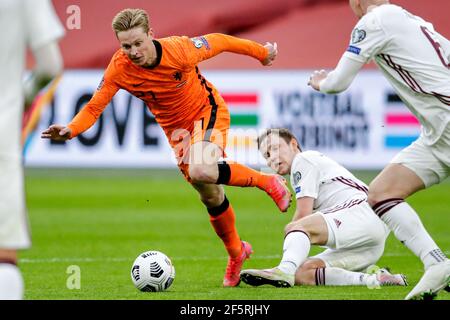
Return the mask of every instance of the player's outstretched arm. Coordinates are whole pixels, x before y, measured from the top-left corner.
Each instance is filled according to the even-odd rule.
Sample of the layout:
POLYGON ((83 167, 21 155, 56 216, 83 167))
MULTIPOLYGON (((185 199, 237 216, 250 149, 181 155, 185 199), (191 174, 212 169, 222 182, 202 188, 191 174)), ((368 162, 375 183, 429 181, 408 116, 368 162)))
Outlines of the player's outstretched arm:
POLYGON ((71 138, 71 129, 65 126, 61 125, 51 125, 50 127, 45 130, 41 133, 41 138, 45 139, 49 139, 57 141, 65 141, 71 138))
POLYGON ((324 70, 314 71, 309 80, 308 84, 314 89, 323 93, 334 94, 342 92, 346 90, 350 85, 354 79, 361 68, 363 67, 364 63, 347 57, 343 56, 340 60, 337 66, 333 71, 329 73, 324 70))
POLYGON ((41 137, 54 140, 63 141, 74 138, 94 125, 115 94, 120 88, 110 81, 105 76, 91 99, 75 116, 67 126, 55 125, 50 126, 47 130, 43 131, 41 137))
POLYGON ((269 66, 272 64, 277 55, 277 44, 268 42, 264 45, 253 41, 219 33, 212 33, 199 37, 191 38, 190 41, 184 43, 187 47, 186 53, 189 65, 196 65, 200 62, 215 56, 223 52, 228 52, 250 56, 260 61, 262 65, 269 66))

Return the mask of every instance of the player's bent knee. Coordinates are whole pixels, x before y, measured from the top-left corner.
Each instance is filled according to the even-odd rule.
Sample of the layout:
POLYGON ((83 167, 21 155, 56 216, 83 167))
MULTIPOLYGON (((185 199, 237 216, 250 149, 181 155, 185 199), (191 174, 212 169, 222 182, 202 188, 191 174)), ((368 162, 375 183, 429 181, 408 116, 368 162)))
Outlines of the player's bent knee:
POLYGON ((17 256, 17 252, 16 250, 6 249, 0 249, 0 263, 4 263, 17 264, 18 259, 17 256))
POLYGON ((295 275, 295 284, 298 285, 315 285, 315 273, 316 269, 314 268, 304 268, 302 265, 297 271, 295 275))
POLYGON ((300 268, 305 269, 303 270, 310 269, 314 269, 321 268, 325 267, 325 263, 322 260, 313 258, 313 259, 310 258, 303 263, 300 268))
POLYGON ((377 183, 377 185, 372 185, 372 183, 369 187, 368 198, 368 202, 371 207, 372 207, 376 204, 382 201, 390 198, 397 197, 396 195, 390 193, 388 187, 384 188, 380 187, 377 183))
POLYGON ((377 200, 380 198, 375 195, 377 194, 371 193, 369 191, 368 196, 368 200, 367 200, 370 206, 372 207, 379 202, 383 200, 377 200))
POLYGON ((292 232, 301 232, 305 233, 309 238, 310 236, 309 229, 308 231, 302 223, 298 221, 293 221, 295 222, 291 222, 285 226, 284 231, 285 235, 286 235, 292 232))
POLYGON ((193 183, 215 183, 218 177, 214 177, 214 172, 211 171, 213 170, 209 170, 209 167, 205 165, 190 165, 189 168, 189 175, 193 183))

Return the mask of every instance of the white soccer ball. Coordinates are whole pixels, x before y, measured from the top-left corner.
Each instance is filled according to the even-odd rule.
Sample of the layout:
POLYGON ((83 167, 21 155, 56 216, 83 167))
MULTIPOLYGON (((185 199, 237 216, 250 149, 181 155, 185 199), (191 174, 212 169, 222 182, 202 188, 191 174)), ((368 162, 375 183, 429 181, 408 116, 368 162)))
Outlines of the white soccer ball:
POLYGON ((148 251, 139 255, 134 262, 131 271, 131 279, 136 288, 145 292, 153 292, 164 291, 170 287, 175 277, 175 269, 171 261, 164 253, 157 251, 148 251))

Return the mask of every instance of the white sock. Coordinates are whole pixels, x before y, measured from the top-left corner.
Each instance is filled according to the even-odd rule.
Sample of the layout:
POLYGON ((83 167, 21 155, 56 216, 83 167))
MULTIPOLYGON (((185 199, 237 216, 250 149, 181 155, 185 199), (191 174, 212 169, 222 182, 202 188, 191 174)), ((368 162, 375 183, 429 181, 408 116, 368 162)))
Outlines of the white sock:
POLYGON ((6 263, 0 263, 0 300, 19 300, 23 299, 23 295, 24 287, 23 280, 20 271, 18 267, 12 264, 6 263))
POLYGON ((283 256, 281 262, 278 267, 282 271, 289 274, 295 274, 299 266, 302 265, 308 256, 310 249, 311 244, 309 237, 303 232, 296 231, 288 233, 284 241, 283 250, 283 256))
MULTIPOLYGON (((393 232, 397 239, 409 248, 416 256, 420 258, 424 265, 425 269, 435 264, 446 260, 446 257, 428 233, 422 223, 419 217, 412 207, 405 202, 400 202, 400 203, 381 213, 381 218, 393 232)), ((374 205, 374 210, 378 213, 375 207, 374 205)), ((388 208, 389 208, 389 204, 387 203, 388 208)))
POLYGON ((376 275, 370 275, 365 273, 348 271, 344 269, 332 267, 325 268, 320 268, 316 269, 316 285, 344 286, 364 286, 370 284, 374 282, 379 282, 376 279, 376 275))

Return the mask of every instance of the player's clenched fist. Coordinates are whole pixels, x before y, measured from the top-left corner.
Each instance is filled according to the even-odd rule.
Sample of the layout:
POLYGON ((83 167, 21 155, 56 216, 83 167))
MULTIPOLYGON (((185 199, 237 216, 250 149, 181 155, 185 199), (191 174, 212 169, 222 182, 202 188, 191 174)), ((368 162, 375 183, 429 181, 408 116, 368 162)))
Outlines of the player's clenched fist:
POLYGON ((47 139, 51 139, 57 141, 65 141, 69 139, 70 139, 71 133, 71 129, 62 125, 51 125, 50 127, 45 130, 41 133, 41 138, 47 139))
POLYGON ((327 78, 328 74, 329 73, 324 70, 319 70, 321 71, 314 71, 312 75, 310 77, 308 84, 309 85, 315 89, 315 90, 320 91, 320 82, 326 78, 327 78))
POLYGON ((277 49, 277 44, 276 42, 272 44, 272 43, 267 42, 264 47, 268 49, 268 55, 264 61, 261 63, 265 66, 271 66, 276 57, 278 52, 277 49))

